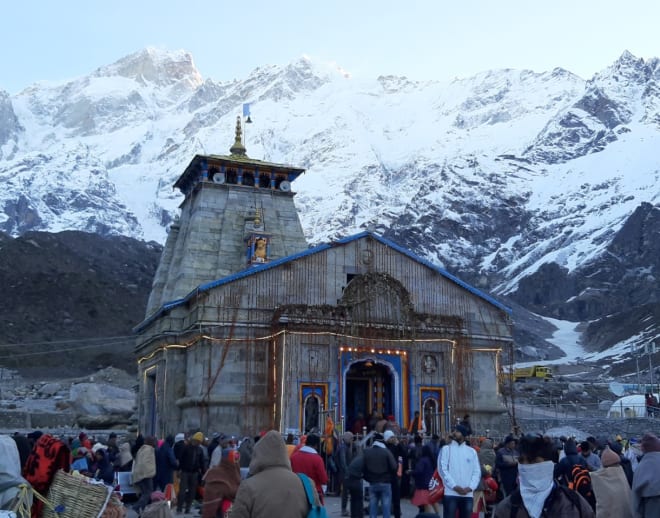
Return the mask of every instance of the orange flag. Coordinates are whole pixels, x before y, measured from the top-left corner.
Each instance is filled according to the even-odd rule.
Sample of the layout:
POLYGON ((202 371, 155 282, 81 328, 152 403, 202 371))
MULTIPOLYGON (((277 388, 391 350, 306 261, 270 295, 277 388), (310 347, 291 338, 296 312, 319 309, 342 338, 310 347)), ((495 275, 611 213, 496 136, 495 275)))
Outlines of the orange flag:
POLYGON ((334 422, 329 413, 326 417, 325 430, 325 451, 327 455, 332 454, 333 450, 333 442, 334 422))

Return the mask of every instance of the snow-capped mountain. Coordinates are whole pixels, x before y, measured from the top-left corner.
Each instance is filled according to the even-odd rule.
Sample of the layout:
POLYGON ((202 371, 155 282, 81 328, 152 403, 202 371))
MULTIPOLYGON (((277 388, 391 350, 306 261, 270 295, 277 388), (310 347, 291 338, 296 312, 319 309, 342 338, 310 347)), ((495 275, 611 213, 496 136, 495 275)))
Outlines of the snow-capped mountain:
POLYGON ((16 236, 30 230, 58 231, 72 229, 164 242, 167 225, 175 217, 181 198, 171 187, 195 153, 228 154, 242 103, 250 103, 253 124, 246 126, 245 142, 249 157, 307 167, 307 172, 295 182, 296 201, 309 242, 317 243, 372 228, 473 283, 546 316, 589 324, 584 343, 602 349, 629 339, 644 344, 658 337, 660 253, 660 59, 644 61, 625 52, 609 67, 586 81, 561 68, 541 73, 524 70, 494 70, 450 82, 415 81, 402 77, 382 76, 370 81, 357 81, 340 68, 302 58, 287 65, 260 67, 244 79, 222 82, 202 78, 190 54, 148 48, 69 82, 36 84, 12 97, 0 90, 0 176, 5 187, 0 194, 0 230, 16 236), (639 307, 634 325, 624 318, 628 330, 616 338, 597 332, 608 318, 639 307))

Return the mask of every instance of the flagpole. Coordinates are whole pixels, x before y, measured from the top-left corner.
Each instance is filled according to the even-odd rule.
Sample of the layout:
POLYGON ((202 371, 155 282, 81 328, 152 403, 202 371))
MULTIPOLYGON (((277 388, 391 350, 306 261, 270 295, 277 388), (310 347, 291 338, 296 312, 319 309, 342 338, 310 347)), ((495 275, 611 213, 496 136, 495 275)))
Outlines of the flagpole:
POLYGON ((246 135, 246 127, 247 123, 251 123, 250 116, 250 103, 244 103, 243 106, 242 114, 243 126, 242 130, 243 132, 243 144, 246 148, 247 146, 246 135), (247 120, 246 118, 247 115, 247 120))

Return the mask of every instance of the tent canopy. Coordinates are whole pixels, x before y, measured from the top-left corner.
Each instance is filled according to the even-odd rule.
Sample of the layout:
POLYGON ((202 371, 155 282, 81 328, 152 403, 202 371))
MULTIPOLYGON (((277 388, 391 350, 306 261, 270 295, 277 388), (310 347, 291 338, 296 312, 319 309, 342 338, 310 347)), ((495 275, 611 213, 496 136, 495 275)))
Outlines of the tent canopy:
POLYGON ((621 397, 612 404, 608 412, 607 417, 619 418, 632 417, 647 417, 645 396, 641 394, 637 394, 635 395, 630 395, 621 397))

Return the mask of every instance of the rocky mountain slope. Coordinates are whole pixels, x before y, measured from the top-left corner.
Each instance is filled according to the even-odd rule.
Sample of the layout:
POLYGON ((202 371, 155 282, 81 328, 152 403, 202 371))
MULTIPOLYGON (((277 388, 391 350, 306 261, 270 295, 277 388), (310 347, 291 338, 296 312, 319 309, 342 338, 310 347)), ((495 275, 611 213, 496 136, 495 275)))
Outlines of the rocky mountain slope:
POLYGON ((386 76, 358 82, 343 70, 301 59, 284 66, 259 67, 245 79, 222 82, 202 78, 189 53, 146 49, 69 82, 36 84, 13 97, 0 91, 0 176, 6 188, 0 193, 0 229, 16 237, 31 231, 81 230, 104 236, 120 235, 163 243, 166 227, 176 215, 180 196, 171 186, 195 153, 227 154, 242 103, 250 102, 254 123, 246 127, 245 139, 249 156, 306 167, 308 172, 294 183, 303 224, 310 243, 329 240, 370 227, 520 309, 515 316, 520 358, 531 359, 557 355, 545 340, 553 334, 523 307, 542 315, 576 322, 587 352, 608 349, 623 355, 658 340, 660 292, 657 246, 660 235, 660 59, 643 60, 625 52, 609 67, 586 81, 561 68, 541 73, 524 70, 496 70, 443 83, 386 76))
POLYGON ((129 373, 136 373, 133 351, 134 341, 131 328, 143 318, 152 281, 162 247, 156 243, 148 243, 122 236, 104 236, 76 231, 58 233, 30 232, 15 238, 0 233, 0 284, 3 288, 3 295, 0 299, 0 366, 6 369, 18 371, 21 376, 33 379, 54 380, 86 375, 101 367, 113 366, 129 373))

